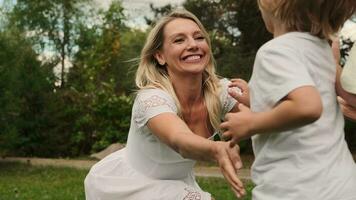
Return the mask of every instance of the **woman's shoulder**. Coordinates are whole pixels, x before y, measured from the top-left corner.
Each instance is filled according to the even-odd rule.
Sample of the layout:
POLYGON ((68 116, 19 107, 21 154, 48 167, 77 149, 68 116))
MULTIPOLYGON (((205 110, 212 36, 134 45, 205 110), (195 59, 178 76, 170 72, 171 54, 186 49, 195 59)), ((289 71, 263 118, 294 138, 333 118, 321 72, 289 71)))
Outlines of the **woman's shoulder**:
POLYGON ((141 89, 138 91, 137 92, 135 100, 136 103, 134 104, 145 104, 146 106, 150 106, 155 107, 161 105, 168 105, 173 108, 176 108, 175 103, 173 98, 168 92, 163 89, 159 88, 144 88, 146 89, 141 89))
POLYGON ((141 89, 137 91, 137 95, 136 95, 137 97, 135 98, 146 98, 154 96, 167 97, 171 98, 171 95, 166 91, 160 88, 144 88, 146 89, 141 89))

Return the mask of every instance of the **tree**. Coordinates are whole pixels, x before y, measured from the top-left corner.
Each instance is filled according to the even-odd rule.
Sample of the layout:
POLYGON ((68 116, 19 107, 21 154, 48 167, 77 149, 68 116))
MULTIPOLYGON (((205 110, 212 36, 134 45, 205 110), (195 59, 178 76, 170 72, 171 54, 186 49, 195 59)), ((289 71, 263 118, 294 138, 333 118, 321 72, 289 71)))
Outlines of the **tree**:
POLYGON ((123 13, 123 9, 120 1, 113 1, 107 11, 101 11, 96 15, 100 18, 101 23, 91 27, 81 25, 79 30, 80 36, 76 41, 78 47, 78 51, 74 56, 73 66, 68 73, 68 95, 76 97, 68 100, 74 111, 73 132, 80 137, 76 137, 76 145, 84 147, 82 152, 95 151, 100 150, 115 142, 126 142, 128 132, 132 102, 128 94, 134 86, 133 81, 134 79, 131 67, 134 63, 128 61, 133 58, 138 57, 146 35, 142 31, 129 29, 124 23, 125 17, 123 13))
POLYGON ((82 9, 83 3, 89 3, 90 0, 18 0, 12 13, 11 22, 24 31, 31 37, 36 45, 36 50, 41 53, 47 51, 54 52, 55 56, 53 66, 56 66, 59 62, 61 67, 60 74, 60 86, 64 88, 65 78, 65 60, 72 58, 73 49, 75 46, 74 42, 77 36, 76 25, 80 18, 85 16, 82 9))
POLYGON ((39 148, 43 148, 43 144, 48 128, 48 121, 51 117, 48 106, 51 102, 53 91, 54 80, 52 70, 44 66, 37 60, 37 54, 33 51, 31 43, 27 40, 24 34, 13 28, 7 27, 6 31, 0 32, 0 47, 3 51, 0 51, 0 90, 1 94, 0 99, 0 152, 5 153, 10 152, 14 154, 25 155, 23 154, 31 155, 40 152, 39 148))

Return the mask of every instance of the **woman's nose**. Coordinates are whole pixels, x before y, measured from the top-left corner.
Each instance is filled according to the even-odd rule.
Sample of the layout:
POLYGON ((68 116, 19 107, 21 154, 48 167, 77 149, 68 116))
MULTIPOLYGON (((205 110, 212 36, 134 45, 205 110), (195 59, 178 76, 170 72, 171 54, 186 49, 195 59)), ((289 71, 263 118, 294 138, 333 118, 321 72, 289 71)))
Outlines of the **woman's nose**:
POLYGON ((188 40, 187 49, 189 50, 193 49, 193 50, 198 48, 197 41, 193 38, 189 38, 188 40))

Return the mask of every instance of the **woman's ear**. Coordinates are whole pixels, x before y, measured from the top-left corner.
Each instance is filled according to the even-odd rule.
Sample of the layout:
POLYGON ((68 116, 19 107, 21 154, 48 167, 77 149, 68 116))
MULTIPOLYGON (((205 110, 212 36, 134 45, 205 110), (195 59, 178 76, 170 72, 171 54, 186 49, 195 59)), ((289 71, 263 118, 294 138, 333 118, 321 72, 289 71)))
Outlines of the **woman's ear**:
POLYGON ((157 51, 154 55, 155 58, 160 65, 164 66, 166 63, 163 55, 162 55, 160 51, 157 51))

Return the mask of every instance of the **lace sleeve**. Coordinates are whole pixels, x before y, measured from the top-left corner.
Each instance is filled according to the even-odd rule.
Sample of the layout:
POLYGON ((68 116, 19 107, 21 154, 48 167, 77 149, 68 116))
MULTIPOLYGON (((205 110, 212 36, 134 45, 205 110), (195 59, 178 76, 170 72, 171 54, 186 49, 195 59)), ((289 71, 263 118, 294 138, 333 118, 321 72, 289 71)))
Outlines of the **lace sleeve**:
POLYGON ((160 114, 165 113, 172 113, 176 114, 177 113, 177 109, 175 105, 173 100, 167 93, 160 89, 148 89, 139 92, 135 100, 133 111, 133 117, 138 126, 141 127, 145 126, 149 119, 160 114))
POLYGON ((228 84, 231 82, 227 79, 225 78, 220 80, 221 91, 220 92, 220 99, 222 107, 222 114, 221 118, 223 119, 226 113, 227 113, 234 107, 237 102, 235 99, 228 94, 228 84))

